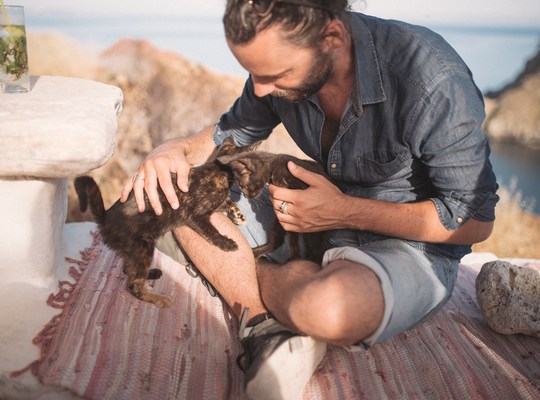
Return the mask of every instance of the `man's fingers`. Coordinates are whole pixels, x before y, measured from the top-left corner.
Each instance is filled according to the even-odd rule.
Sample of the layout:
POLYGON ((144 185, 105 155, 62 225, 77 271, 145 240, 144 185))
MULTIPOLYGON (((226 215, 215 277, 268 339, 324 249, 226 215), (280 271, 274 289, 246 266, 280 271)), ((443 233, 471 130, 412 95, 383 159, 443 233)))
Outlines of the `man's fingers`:
POLYGON ((294 216, 289 214, 284 214, 279 212, 276 214, 279 222, 282 226, 285 231, 292 232, 303 232, 301 227, 298 224, 298 220, 294 216))
POLYGON ((177 181, 176 183, 179 189, 184 192, 187 193, 189 190, 188 181, 187 179, 183 179, 185 178, 179 174, 177 174, 177 181))
POLYGON ((121 202, 125 202, 129 196, 130 192, 133 191, 138 210, 143 213, 146 208, 147 202, 149 202, 156 215, 161 215, 163 211, 161 200, 158 190, 158 184, 171 207, 176 210, 179 206, 179 201, 176 188, 173 186, 177 183, 182 191, 187 192, 188 189, 186 181, 186 177, 189 172, 189 167, 186 173, 176 172, 177 176, 177 182, 173 182, 170 171, 168 167, 151 166, 147 163, 141 166, 138 171, 130 180, 125 183, 120 200, 121 202))
MULTIPOLYGON (((144 193, 145 191, 149 202, 156 215, 162 215, 162 207, 160 199, 157 191, 158 181, 156 171, 152 170, 147 172, 147 175, 145 175, 144 186, 144 193)), ((139 207, 139 210, 141 210, 141 206, 137 199, 137 203, 139 207)), ((143 203, 144 205, 144 198, 143 203)))
POLYGON ((139 212, 144 212, 145 210, 144 186, 144 181, 140 180, 135 180, 132 186, 134 195, 139 212))
POLYGON ((165 170, 162 174, 158 175, 158 179, 159 185, 164 193, 166 198, 170 205, 173 209, 177 209, 179 206, 179 202, 177 194, 172 181, 170 173, 165 170))
POLYGON ((291 174, 305 183, 309 186, 315 186, 322 181, 320 179, 325 179, 322 175, 308 170, 298 165, 291 161, 289 161, 287 165, 291 174))
POLYGON ((133 178, 129 178, 124 185, 122 193, 120 198, 120 202, 125 202, 128 198, 130 193, 133 188, 133 178))

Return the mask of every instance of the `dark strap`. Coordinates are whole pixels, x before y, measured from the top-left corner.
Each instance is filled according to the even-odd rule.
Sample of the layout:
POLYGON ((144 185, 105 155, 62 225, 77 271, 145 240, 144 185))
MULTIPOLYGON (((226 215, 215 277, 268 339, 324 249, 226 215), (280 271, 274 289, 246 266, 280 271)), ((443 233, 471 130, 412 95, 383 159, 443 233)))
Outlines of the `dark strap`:
POLYGON ((248 320, 246 327, 252 327, 266 320, 274 318, 271 313, 263 313, 255 316, 248 320))

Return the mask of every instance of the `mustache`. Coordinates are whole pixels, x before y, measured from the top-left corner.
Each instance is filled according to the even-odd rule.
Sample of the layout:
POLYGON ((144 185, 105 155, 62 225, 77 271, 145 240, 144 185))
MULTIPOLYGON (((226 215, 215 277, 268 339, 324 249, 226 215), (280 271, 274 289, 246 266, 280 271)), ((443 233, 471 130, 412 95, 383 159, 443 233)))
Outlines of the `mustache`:
POLYGON ((276 97, 282 98, 291 102, 296 103, 300 102, 310 96, 309 95, 309 94, 301 91, 299 90, 276 90, 272 92, 271 91, 270 95, 276 97))

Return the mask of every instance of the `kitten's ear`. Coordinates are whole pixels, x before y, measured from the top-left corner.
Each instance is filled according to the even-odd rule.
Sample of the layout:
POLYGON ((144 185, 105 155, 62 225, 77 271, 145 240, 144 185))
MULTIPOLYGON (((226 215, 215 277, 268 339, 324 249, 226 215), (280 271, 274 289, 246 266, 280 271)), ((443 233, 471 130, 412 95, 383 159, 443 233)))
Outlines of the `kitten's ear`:
POLYGON ((221 155, 217 154, 219 155, 215 158, 215 160, 219 165, 227 167, 230 167, 230 163, 232 159, 233 161, 235 157, 235 155, 228 155, 230 154, 221 155))
POLYGON ((257 149, 262 143, 263 142, 262 140, 257 142, 256 142, 252 144, 245 146, 243 151, 247 152, 249 151, 253 151, 257 149))
POLYGON ((228 137, 224 139, 222 143, 219 147, 216 154, 216 158, 225 155, 234 153, 237 148, 232 137, 228 137))
POLYGON ((234 179, 238 186, 243 189, 247 188, 252 174, 252 170, 250 167, 251 163, 245 159, 233 159, 227 164, 233 172, 234 179))
POLYGON ((242 154, 256 150, 260 145, 263 141, 259 141, 248 145, 242 146, 239 147, 234 145, 234 142, 232 145, 231 150, 226 153, 231 155, 236 154, 242 154))
MULTIPOLYGON (((235 174, 238 174, 239 176, 244 175, 250 175, 252 172, 250 166, 249 160, 248 160, 242 158, 238 158, 234 159, 235 158, 228 160, 227 164, 235 174)), ((220 161, 227 158, 228 157, 221 157, 220 161)))

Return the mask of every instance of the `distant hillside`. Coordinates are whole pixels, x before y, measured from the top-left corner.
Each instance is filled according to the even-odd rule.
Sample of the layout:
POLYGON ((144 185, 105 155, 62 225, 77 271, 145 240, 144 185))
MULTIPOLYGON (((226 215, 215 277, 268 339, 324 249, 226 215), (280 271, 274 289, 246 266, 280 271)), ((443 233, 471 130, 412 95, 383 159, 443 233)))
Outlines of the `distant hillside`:
POLYGON ((491 139, 497 141, 517 143, 540 149, 540 49, 537 54, 528 61, 524 69, 513 82, 497 91, 488 93, 485 96, 487 118, 483 127, 491 139))

